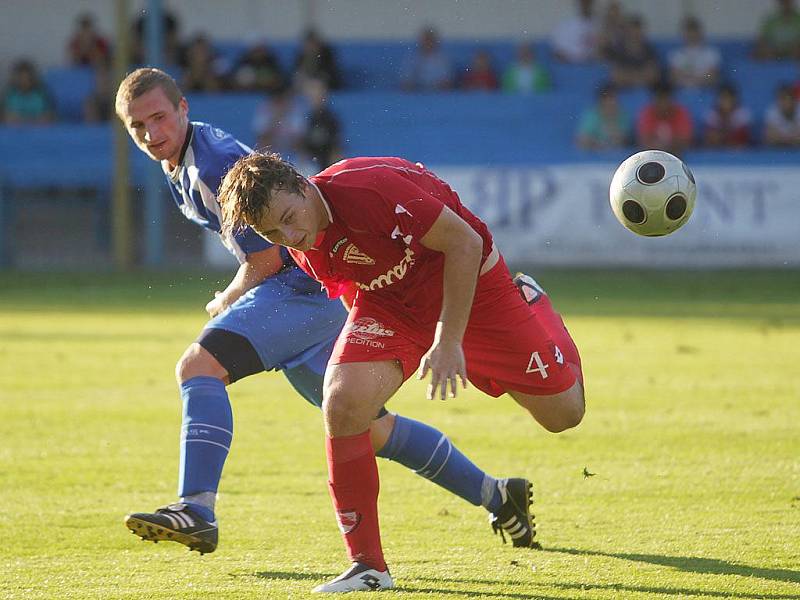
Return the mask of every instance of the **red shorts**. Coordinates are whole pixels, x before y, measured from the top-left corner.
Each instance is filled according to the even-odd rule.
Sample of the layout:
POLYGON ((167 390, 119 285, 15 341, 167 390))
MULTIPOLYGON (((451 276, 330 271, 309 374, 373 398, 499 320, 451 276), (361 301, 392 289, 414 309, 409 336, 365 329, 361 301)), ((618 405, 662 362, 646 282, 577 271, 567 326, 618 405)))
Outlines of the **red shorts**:
MULTIPOLYGON (((495 266, 479 278, 474 302, 463 342, 468 378, 472 384, 495 398, 510 390, 536 395, 549 395, 568 390, 578 378, 582 379, 579 353, 559 314, 555 312, 547 296, 543 295, 531 306, 524 302, 502 258, 495 266)), ((404 379, 408 379, 418 368, 421 358, 432 346, 438 313, 421 323, 419 315, 389 310, 365 295, 358 298, 338 339, 329 362, 333 364, 397 360, 402 366, 404 379)))

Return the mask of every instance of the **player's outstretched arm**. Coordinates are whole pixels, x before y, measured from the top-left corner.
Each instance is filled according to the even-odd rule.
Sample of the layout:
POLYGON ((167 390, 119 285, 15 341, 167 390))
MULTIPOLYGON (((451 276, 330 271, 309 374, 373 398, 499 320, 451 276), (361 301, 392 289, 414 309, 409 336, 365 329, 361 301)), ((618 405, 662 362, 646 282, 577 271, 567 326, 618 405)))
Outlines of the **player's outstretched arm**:
POLYGON ((206 310, 212 318, 224 311, 240 297, 249 290, 259 284, 268 277, 278 272, 283 265, 280 251, 280 247, 276 245, 261 251, 248 254, 245 260, 240 266, 237 272, 225 290, 216 294, 214 299, 206 305, 206 310))
POLYGON ((461 344, 470 313, 481 261, 483 242, 480 236, 461 218, 445 206, 436 221, 420 241, 425 247, 444 253, 443 296, 442 307, 433 345, 423 357, 420 364, 419 377, 424 378, 430 369, 431 381, 426 392, 429 400, 439 395, 443 401, 448 395, 448 384, 450 397, 455 397, 459 379, 466 388, 466 364, 461 344))

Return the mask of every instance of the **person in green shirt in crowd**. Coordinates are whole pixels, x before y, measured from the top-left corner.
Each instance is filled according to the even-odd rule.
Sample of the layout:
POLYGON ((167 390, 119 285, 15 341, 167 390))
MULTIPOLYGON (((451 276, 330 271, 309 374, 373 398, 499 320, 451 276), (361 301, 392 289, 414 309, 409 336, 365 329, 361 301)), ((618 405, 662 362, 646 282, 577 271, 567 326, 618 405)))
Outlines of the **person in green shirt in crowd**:
POLYGON ((762 24, 761 33, 754 52, 756 58, 765 60, 800 59, 800 12, 796 9, 794 0, 777 0, 778 9, 766 17, 762 24))
POLYGON ((527 93, 548 91, 553 87, 550 76, 546 69, 538 62, 532 44, 524 43, 519 46, 516 59, 507 69, 504 73, 502 83, 503 92, 516 93, 527 93))
POLYGON ((593 150, 598 150, 623 147, 631 142, 632 134, 632 121, 629 115, 619 103, 616 88, 610 83, 598 89, 596 105, 584 112, 581 118, 578 130, 577 143, 582 149, 593 150))

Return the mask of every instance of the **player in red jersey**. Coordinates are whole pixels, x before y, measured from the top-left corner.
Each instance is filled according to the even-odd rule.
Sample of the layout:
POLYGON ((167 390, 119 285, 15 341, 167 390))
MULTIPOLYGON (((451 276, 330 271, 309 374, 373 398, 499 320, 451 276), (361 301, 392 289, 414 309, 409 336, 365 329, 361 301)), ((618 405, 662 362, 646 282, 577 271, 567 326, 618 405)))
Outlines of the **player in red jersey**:
POLYGON ((514 282, 484 223, 464 207, 455 191, 420 164, 390 157, 345 159, 307 180, 277 155, 256 153, 238 161, 226 176, 218 193, 226 229, 248 225, 271 242, 286 246, 302 269, 322 283, 331 297, 341 297, 351 311, 326 370, 323 410, 326 428, 330 491, 352 567, 339 577, 315 589, 321 593, 381 589, 393 586, 382 552, 377 516, 378 473, 368 431, 371 420, 408 377, 418 370, 420 379, 430 373, 429 398, 455 397, 459 384, 469 382, 494 397, 507 393, 549 431, 558 432, 578 425, 585 411, 580 359, 576 348, 549 299, 529 277, 514 282))

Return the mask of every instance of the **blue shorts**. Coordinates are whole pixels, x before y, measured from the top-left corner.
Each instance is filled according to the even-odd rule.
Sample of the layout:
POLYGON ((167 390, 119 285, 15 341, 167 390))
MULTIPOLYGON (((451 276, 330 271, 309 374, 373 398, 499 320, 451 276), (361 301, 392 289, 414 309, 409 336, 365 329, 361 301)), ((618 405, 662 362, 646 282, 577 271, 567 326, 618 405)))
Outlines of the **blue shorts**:
POLYGON ((248 291, 225 311, 207 323, 206 327, 226 330, 245 337, 256 351, 265 370, 290 370, 301 365, 311 366, 315 372, 322 375, 333 345, 347 317, 347 313, 340 301, 328 299, 317 283, 310 279, 299 286, 296 274, 284 275, 280 273, 248 291))

